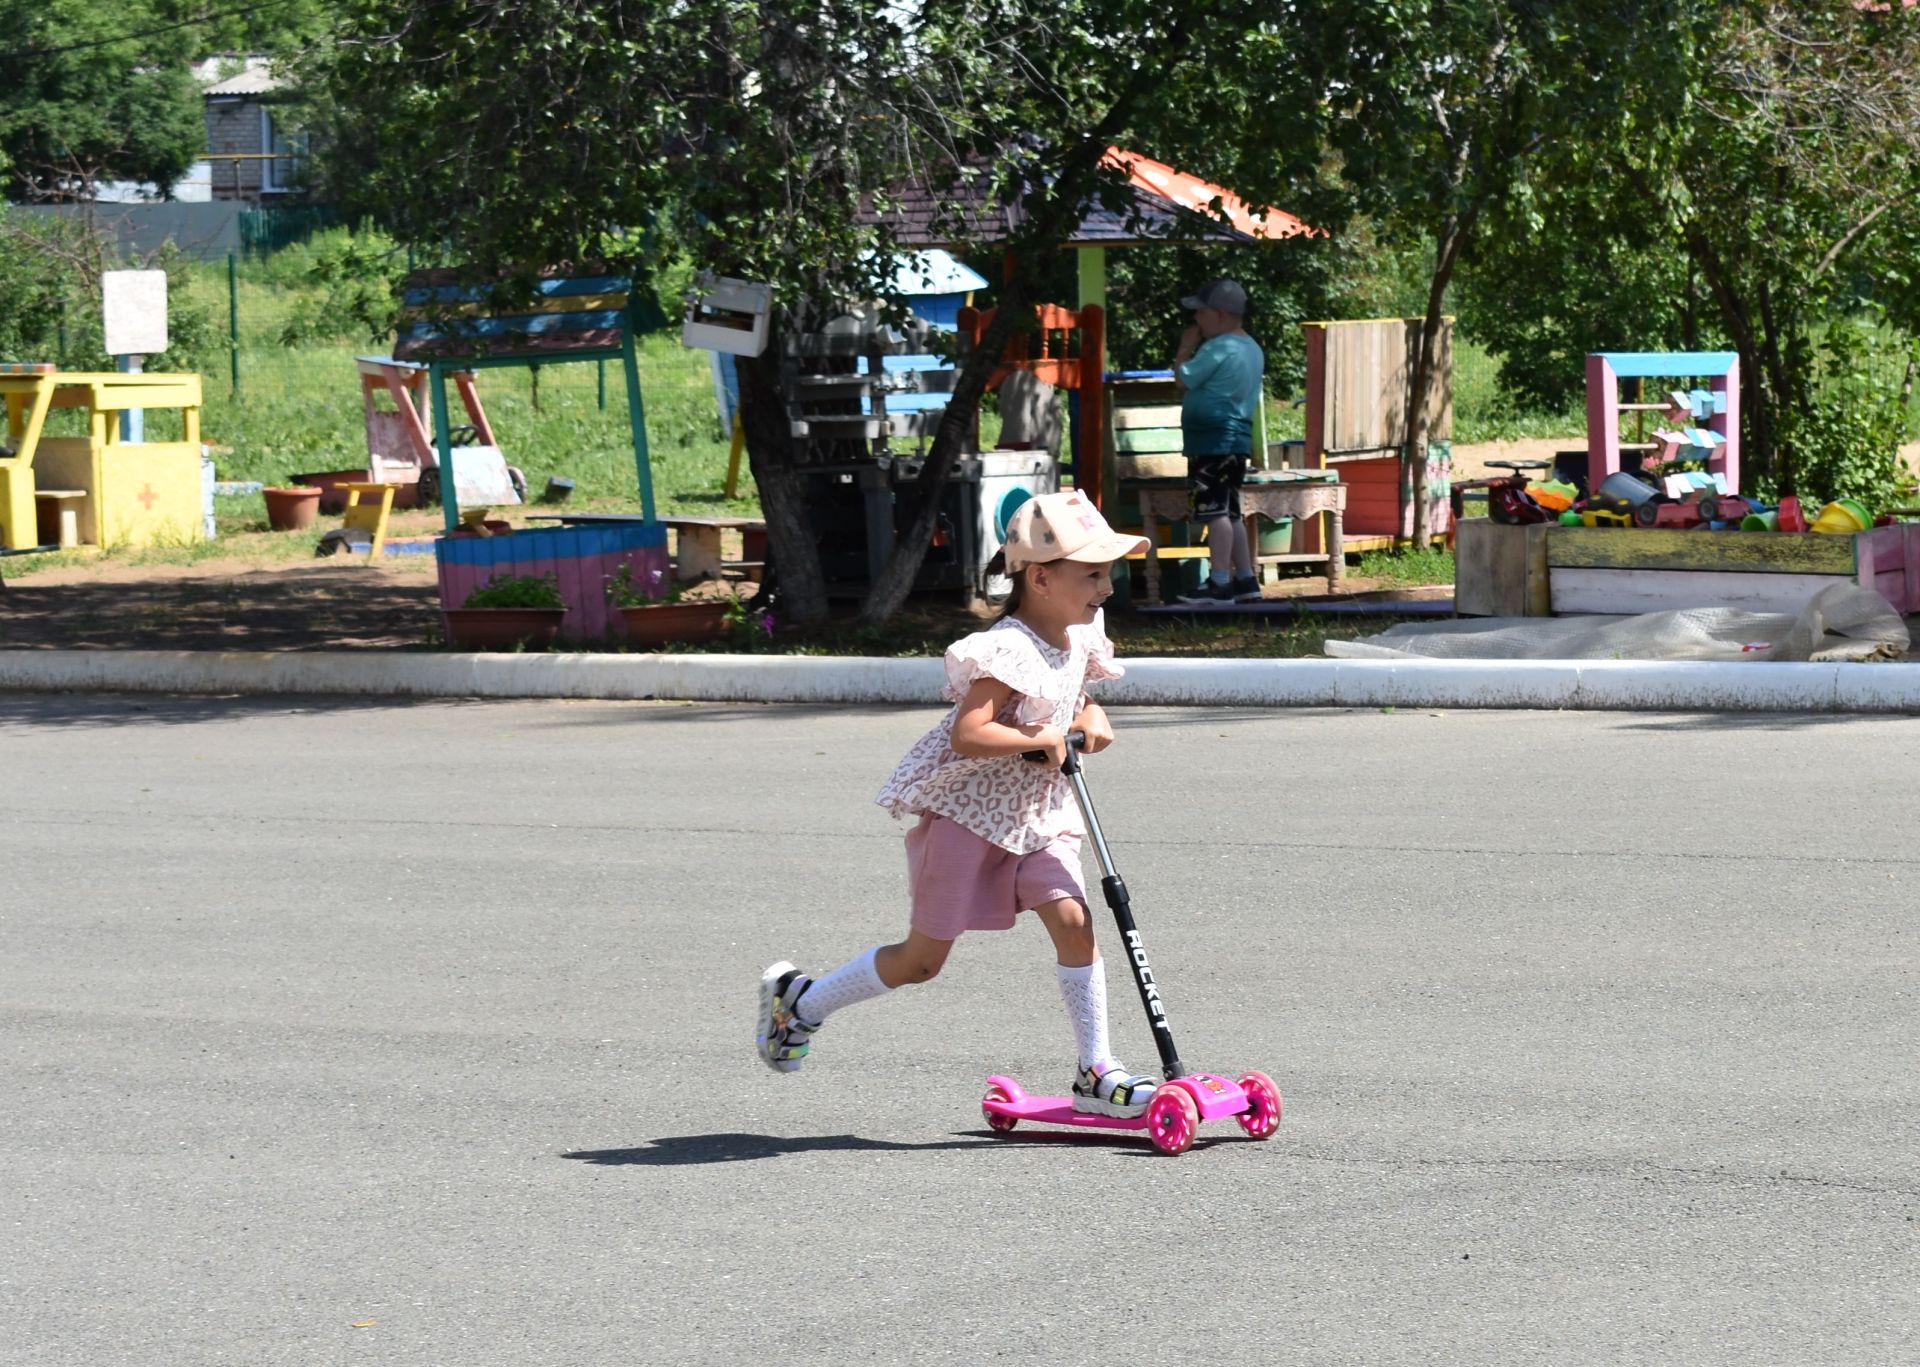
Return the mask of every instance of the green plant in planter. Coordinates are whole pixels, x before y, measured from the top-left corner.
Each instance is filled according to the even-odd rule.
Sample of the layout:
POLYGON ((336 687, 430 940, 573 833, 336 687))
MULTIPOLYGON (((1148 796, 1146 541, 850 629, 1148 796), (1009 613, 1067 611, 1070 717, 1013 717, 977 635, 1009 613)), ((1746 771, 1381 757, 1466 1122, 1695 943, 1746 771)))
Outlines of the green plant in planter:
POLYGON ((472 591, 462 606, 467 609, 560 609, 565 607, 554 576, 510 575, 493 578, 472 591))
POLYGON ((668 578, 657 593, 635 583, 632 564, 628 562, 620 565, 615 574, 608 578, 606 591, 609 604, 616 608, 678 603, 684 597, 685 586, 668 578))

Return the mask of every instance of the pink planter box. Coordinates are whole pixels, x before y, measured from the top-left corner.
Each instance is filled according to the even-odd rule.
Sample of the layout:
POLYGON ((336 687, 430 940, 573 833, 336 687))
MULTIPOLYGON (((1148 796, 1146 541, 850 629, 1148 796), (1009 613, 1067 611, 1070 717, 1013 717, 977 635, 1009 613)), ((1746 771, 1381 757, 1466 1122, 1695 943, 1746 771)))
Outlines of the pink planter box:
POLYGON ((498 576, 554 576, 568 611, 559 634, 564 641, 625 640, 625 626, 620 614, 607 603, 606 584, 625 565, 631 565, 635 587, 658 587, 667 582, 670 566, 664 526, 657 522, 622 522, 524 530, 484 537, 457 534, 440 538, 435 544, 442 608, 461 608, 471 591, 498 576))

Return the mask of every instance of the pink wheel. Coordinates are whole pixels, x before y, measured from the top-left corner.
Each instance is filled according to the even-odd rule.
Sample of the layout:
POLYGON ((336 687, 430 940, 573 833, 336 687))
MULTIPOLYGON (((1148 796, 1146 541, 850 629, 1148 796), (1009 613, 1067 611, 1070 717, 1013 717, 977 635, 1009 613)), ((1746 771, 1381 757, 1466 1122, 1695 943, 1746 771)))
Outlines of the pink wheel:
POLYGON ((1020 1099, 1011 1094, 1012 1089, 997 1083, 989 1087, 983 1099, 982 1109, 986 1122, 991 1129, 1004 1133, 1013 1131, 1018 1123, 1018 1118, 993 1111, 985 1103, 990 1102, 1011 1103, 1020 1099))
POLYGON ((1269 1138, 1275 1133, 1283 1115, 1282 1098, 1274 1082, 1265 1074, 1257 1071, 1245 1073, 1239 1080, 1239 1084, 1248 1097, 1248 1108, 1235 1117, 1244 1133, 1252 1138, 1262 1140, 1269 1138))
POLYGON ((1197 1133, 1199 1121, 1197 1108, 1191 1096, 1180 1086, 1164 1084, 1155 1091, 1146 1111, 1148 1128, 1156 1148, 1169 1155, 1180 1155, 1191 1146, 1197 1133))

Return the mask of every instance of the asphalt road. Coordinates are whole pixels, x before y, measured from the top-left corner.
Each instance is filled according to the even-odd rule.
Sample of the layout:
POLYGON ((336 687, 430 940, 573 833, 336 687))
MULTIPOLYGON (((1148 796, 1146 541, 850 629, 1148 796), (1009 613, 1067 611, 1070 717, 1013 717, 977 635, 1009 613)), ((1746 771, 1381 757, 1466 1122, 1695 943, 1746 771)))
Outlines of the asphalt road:
MULTIPOLYGON (((550 703, 438 704, 0 697, 0 1362, 25 1366, 1042 1362, 1898 1364, 1920 1360, 1920 1088, 1916 1021, 1920 722, 1903 719, 1135 710, 1090 776, 1190 1065, 1269 1071, 1288 1099, 1280 1134, 1263 1145, 1219 1123, 1184 1157, 1158 1157, 1142 1140, 988 1134, 976 1105, 988 1072, 1063 1089, 1072 1053, 1040 927, 964 941, 940 981, 836 1016, 801 1074, 776 1077, 751 1052, 750 1009, 761 967, 779 956, 822 968, 904 926, 900 833, 869 799, 928 711, 550 703)), ((1116 1036, 1129 1063, 1152 1062, 1138 1007, 1115 976, 1116 1036)))

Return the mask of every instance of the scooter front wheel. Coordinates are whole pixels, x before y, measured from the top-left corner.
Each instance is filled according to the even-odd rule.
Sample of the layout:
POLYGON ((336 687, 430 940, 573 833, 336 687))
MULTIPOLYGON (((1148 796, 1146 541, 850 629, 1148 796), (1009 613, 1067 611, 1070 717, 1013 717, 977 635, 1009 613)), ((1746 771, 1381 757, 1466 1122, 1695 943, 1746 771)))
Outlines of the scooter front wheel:
POLYGON ((992 1130, 1003 1133, 1010 1132, 1016 1128, 1018 1121, 1016 1117, 997 1112, 985 1103, 996 1102, 1011 1104, 1021 1099, 1010 1094, 1009 1089, 999 1084, 991 1085, 983 1098, 982 1111, 987 1124, 992 1130))
POLYGON ((1157 1089, 1147 1107, 1146 1116, 1148 1129, 1156 1148, 1169 1155, 1183 1154, 1196 1138, 1199 1122, 1198 1110, 1192 1098, 1184 1088, 1168 1083, 1157 1089))
POLYGON ((1272 1079, 1263 1073, 1255 1071, 1246 1073, 1238 1081, 1247 1097, 1248 1107, 1234 1117, 1245 1134, 1254 1139, 1263 1140, 1270 1138, 1277 1130, 1283 1114, 1282 1098, 1272 1079))

